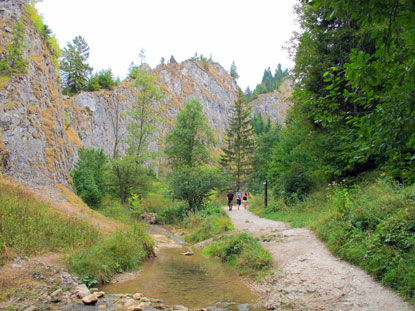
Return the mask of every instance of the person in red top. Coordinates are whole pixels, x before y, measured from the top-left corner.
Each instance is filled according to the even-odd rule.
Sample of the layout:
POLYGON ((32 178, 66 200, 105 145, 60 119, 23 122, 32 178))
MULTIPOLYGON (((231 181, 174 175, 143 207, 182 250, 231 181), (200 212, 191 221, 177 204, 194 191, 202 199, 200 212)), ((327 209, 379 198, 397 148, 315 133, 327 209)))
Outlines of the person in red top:
POLYGON ((233 195, 232 190, 229 190, 227 195, 227 199, 228 203, 229 211, 232 211, 232 206, 234 198, 234 193, 233 195))
POLYGON ((247 208, 248 196, 249 195, 245 192, 242 197, 242 199, 243 205, 245 209, 247 208))

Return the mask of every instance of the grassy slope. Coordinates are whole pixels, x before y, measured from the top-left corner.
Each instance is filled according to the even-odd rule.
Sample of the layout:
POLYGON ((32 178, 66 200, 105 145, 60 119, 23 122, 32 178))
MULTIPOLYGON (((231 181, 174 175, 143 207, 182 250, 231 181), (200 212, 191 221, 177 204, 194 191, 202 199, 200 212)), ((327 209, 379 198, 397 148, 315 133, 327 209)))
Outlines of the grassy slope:
MULTIPOLYGON (((91 285, 108 281, 114 274, 125 270, 136 269, 145 258, 153 253, 153 242, 141 226, 124 224, 115 226, 121 228, 114 231, 112 226, 106 226, 112 222, 102 220, 102 216, 95 218, 93 211, 78 214, 80 206, 71 207, 69 202, 64 208, 65 212, 60 211, 35 197, 32 193, 0 176, 0 254, 3 261, 18 255, 38 255, 53 252, 69 254, 68 265, 70 270, 79 276, 91 285)), ((82 205, 82 209, 88 208, 82 205)))
POLYGON ((314 229, 335 255, 363 268, 382 283, 392 288, 402 295, 409 301, 415 302, 415 185, 407 187, 399 186, 388 180, 371 177, 367 179, 363 179, 351 186, 339 185, 334 185, 311 194, 305 201, 289 207, 281 202, 271 202, 269 210, 265 211, 258 197, 253 201, 251 211, 261 216, 271 219, 288 222, 295 227, 308 227, 314 229))

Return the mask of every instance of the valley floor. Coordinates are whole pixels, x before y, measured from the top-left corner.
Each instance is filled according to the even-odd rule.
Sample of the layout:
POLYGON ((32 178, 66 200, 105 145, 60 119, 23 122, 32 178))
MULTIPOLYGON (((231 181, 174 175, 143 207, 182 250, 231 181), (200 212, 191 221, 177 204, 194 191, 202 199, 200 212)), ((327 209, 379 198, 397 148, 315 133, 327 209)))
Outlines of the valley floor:
POLYGON ((401 298, 390 290, 385 288, 359 268, 340 260, 332 255, 323 243, 319 241, 313 232, 305 228, 292 229, 285 223, 261 218, 244 209, 238 210, 234 208, 229 214, 237 230, 249 232, 262 241, 262 245, 271 253, 275 264, 278 268, 276 274, 272 277, 266 277, 262 285, 251 284, 254 290, 259 293, 261 300, 269 309, 288 310, 340 310, 344 311, 355 310, 376 311, 380 310, 395 311, 415 310, 401 298))

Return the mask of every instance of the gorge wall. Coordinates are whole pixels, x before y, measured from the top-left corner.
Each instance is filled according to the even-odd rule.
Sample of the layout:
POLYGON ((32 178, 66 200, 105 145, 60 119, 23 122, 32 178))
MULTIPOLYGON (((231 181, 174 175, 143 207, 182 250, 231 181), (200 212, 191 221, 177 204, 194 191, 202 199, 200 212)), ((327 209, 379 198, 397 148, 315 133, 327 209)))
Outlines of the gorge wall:
MULTIPOLYGON (((128 80, 122 82, 112 91, 83 92, 71 98, 62 96, 56 60, 49 50, 45 41, 37 30, 25 8, 25 0, 0 0, 0 59, 3 58, 12 39, 12 34, 16 21, 22 20, 25 28, 23 55, 28 64, 26 73, 0 74, 0 167, 4 173, 21 183, 31 185, 54 185, 59 183, 70 186, 69 173, 77 159, 77 151, 81 146, 99 148, 103 148, 107 154, 111 155, 117 142, 121 150, 126 149, 122 138, 126 137, 126 126, 129 120, 125 113, 134 101, 136 91, 128 80)), ((209 61, 209 68, 198 60, 187 60, 181 63, 173 63, 158 66, 153 72, 157 77, 157 82, 165 95, 164 99, 152 108, 160 112, 161 120, 157 125, 157 132, 149 147, 154 151, 163 147, 163 138, 167 130, 173 126, 177 114, 183 106, 184 101, 194 99, 200 100, 207 118, 219 140, 226 127, 227 119, 227 112, 237 97, 238 87, 236 82, 220 64, 209 61)), ((262 95, 252 103, 254 113, 260 112, 265 116, 269 115, 273 120, 283 121, 286 112, 285 103, 282 93, 274 93, 269 96, 262 95)))

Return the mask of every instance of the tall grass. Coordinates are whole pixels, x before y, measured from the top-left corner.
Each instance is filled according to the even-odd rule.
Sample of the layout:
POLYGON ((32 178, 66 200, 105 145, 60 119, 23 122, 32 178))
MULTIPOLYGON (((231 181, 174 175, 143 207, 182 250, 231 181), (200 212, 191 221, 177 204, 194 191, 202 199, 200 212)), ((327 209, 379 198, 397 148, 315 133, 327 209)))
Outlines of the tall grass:
POLYGON ((153 247, 154 245, 153 241, 145 231, 144 226, 136 224, 125 230, 118 230, 111 235, 108 239, 99 241, 93 246, 75 253, 69 257, 68 262, 71 271, 78 275, 89 286, 106 283, 117 273, 119 273, 130 270, 138 269, 144 259, 153 255, 154 253, 153 247))
POLYGON ((81 219, 65 215, 53 209, 49 204, 39 201, 30 193, 0 177, 0 249, 3 257, 9 250, 21 255, 28 255, 44 253, 49 251, 64 252, 80 248, 88 247, 92 245, 100 235, 99 231, 91 225, 81 219))
POLYGON ((233 224, 228 216, 224 210, 217 206, 213 206, 198 212, 189 214, 187 218, 183 221, 182 226, 191 232, 191 234, 185 237, 186 241, 195 243, 201 241, 211 238, 219 234, 229 231, 233 230, 233 224))
POLYGON ((288 222, 296 226, 306 226, 315 229, 321 239, 326 242, 330 250, 337 256, 363 268, 383 284, 392 288, 405 297, 408 301, 415 302, 415 185, 405 187, 387 179, 381 178, 369 178, 347 185, 332 185, 326 189, 321 189, 308 197, 304 202, 299 202, 291 207, 278 204, 268 211, 258 205, 252 209, 255 213, 261 214, 268 218, 288 222))
POLYGON ((272 258, 269 252, 267 252, 253 236, 247 233, 240 233, 227 236, 221 236, 213 243, 203 251, 204 254, 218 257, 229 264, 236 267, 239 273, 243 275, 250 275, 252 276, 257 275, 271 268, 272 264, 272 258))

